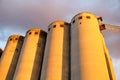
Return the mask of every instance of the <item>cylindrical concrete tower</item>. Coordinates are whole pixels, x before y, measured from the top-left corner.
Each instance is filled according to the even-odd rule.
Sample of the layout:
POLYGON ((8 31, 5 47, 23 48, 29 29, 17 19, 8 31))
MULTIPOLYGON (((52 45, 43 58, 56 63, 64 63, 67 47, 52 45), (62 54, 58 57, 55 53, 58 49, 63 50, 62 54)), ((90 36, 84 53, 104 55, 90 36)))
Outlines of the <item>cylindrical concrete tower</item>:
POLYGON ((70 69, 69 66, 70 68, 69 60, 70 62, 69 58, 70 60, 69 56, 70 58, 69 53, 70 55, 69 50, 69 39, 70 35, 69 34, 70 24, 66 22, 62 21, 56 21, 50 24, 48 29, 48 33, 45 49, 45 53, 43 63, 42 69, 41 78, 40 80, 69 80, 70 76, 69 76, 70 74, 69 69, 70 69))
POLYGON ((3 52, 3 51, 0 47, 0 59, 1 57, 1 56, 3 52))
POLYGON ((16 68, 17 64, 21 49, 23 43, 24 37, 19 35, 13 35, 11 36, 10 36, 7 43, 4 51, 1 57, 0 64, 0 80, 13 80, 14 73, 16 68))
POLYGON ((21 53, 17 67, 16 72, 15 70, 14 80, 38 80, 40 76, 42 64, 43 58, 44 49, 46 40, 47 33, 44 31, 37 28, 32 28, 34 29, 30 29, 26 34, 26 35, 23 45, 21 52, 21 53))
POLYGON ((73 17, 71 24, 71 49, 70 47, 71 53, 71 80, 110 80, 107 68, 107 66, 105 58, 103 46, 102 41, 99 25, 97 18, 94 14, 87 12, 82 12, 84 13, 77 14, 77 15, 73 17))
POLYGON ((110 80, 116 80, 116 78, 113 65, 112 62, 112 60, 109 54, 109 52, 105 44, 104 38, 102 34, 101 35, 101 36, 103 44, 104 52, 106 60, 108 70, 109 74, 110 80))

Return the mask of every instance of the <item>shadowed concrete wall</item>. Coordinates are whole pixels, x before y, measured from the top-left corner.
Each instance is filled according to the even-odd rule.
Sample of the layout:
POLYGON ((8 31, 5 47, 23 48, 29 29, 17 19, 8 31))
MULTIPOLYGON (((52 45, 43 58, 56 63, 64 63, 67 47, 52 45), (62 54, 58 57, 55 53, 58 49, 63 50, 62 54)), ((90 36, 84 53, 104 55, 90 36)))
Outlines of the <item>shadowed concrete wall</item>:
POLYGON ((40 76, 42 64, 44 50, 46 39, 47 33, 44 31, 37 28, 32 28, 34 29, 30 29, 26 34, 26 35, 23 46, 21 52, 21 53, 17 67, 14 77, 14 80, 38 80, 40 76))
POLYGON ((1 57, 1 56, 3 52, 3 51, 0 47, 0 59, 1 57))
POLYGON ((93 14, 86 12, 82 12, 84 13, 77 14, 77 15, 73 17, 71 24, 71 55, 71 80, 110 80, 107 67, 106 61, 105 57, 104 52, 102 41, 101 35, 99 27, 99 24, 96 16, 93 14))
POLYGON ((13 80, 13 77, 17 64, 21 49, 23 43, 24 37, 19 35, 14 35, 10 36, 8 40, 4 51, 1 58, 0 63, 0 80, 13 80))
POLYGON ((69 57, 69 31, 70 27, 68 23, 63 21, 57 21, 55 22, 54 22, 49 25, 48 32, 47 40, 45 49, 45 53, 43 63, 42 71, 41 76, 41 80, 69 80, 70 78, 69 74, 70 75, 69 69, 70 65, 69 60, 70 62, 69 57))

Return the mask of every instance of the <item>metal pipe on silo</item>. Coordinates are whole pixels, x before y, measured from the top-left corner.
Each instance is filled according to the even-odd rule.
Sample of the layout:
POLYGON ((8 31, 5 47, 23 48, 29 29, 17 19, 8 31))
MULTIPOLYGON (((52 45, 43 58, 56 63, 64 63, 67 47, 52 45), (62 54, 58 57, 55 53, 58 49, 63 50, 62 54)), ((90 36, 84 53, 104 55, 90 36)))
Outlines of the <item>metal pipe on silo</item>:
POLYGON ((71 49, 70 47, 71 53, 71 80, 110 80, 107 68, 107 66, 105 58, 104 52, 101 35, 99 27, 99 24, 97 18, 94 14, 87 12, 82 12, 84 13, 80 13, 73 17, 72 21, 71 22, 71 49))
POLYGON ((17 64, 21 49, 23 43, 24 37, 20 35, 13 35, 11 36, 10 36, 8 40, 4 51, 3 52, 2 57, 1 55, 0 66, 0 80, 13 80, 14 73, 16 68, 17 64))
POLYGON ((33 28, 29 30, 26 34, 26 35, 23 45, 21 52, 21 53, 17 67, 16 71, 15 72, 14 79, 12 80, 38 80, 40 76, 41 72, 41 70, 43 58, 44 49, 46 40, 47 33, 44 31, 38 28, 33 28))
POLYGON ((70 39, 70 33, 69 35, 70 31, 69 33, 70 29, 70 24, 66 22, 62 21, 56 21, 50 24, 48 29, 48 33, 45 49, 45 53, 43 63, 42 71, 41 75, 41 79, 39 80, 70 80, 70 55, 69 57, 70 53, 69 49, 70 45, 69 41, 70 39))

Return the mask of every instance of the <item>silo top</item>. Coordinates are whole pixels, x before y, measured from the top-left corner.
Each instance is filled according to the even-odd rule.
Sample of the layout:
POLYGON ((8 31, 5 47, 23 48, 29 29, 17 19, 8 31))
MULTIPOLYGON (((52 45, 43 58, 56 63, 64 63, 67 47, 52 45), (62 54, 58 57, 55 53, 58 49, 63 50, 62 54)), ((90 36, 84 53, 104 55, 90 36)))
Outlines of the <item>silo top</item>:
POLYGON ((70 25, 69 24, 69 23, 62 20, 57 20, 59 21, 55 21, 51 23, 48 27, 48 31, 52 28, 54 28, 58 26, 63 27, 70 25))
POLYGON ((48 33, 43 30, 39 28, 32 28, 30 29, 26 32, 30 34, 32 32, 38 32, 43 31, 41 32, 48 33))
POLYGON ((23 40, 24 38, 24 36, 18 34, 14 34, 9 37, 9 41, 18 41, 19 39, 23 40))
POLYGON ((97 20, 97 16, 90 12, 81 12, 83 13, 79 13, 72 18, 71 23, 73 23, 77 20, 79 20, 83 18, 83 17, 87 17, 85 18, 90 19, 91 17, 97 20))
POLYGON ((26 36, 34 36, 32 37, 37 36, 43 36, 45 38, 47 34, 48 33, 43 30, 39 28, 32 28, 28 30, 26 34, 26 36))

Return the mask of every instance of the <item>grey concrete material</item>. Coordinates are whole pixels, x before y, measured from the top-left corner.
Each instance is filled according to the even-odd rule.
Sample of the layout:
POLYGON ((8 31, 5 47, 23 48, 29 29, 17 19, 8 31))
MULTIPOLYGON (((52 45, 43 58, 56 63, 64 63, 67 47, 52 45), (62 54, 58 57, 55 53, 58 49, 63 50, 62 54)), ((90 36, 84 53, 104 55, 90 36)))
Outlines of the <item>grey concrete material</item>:
POLYGON ((62 58, 63 56, 62 67, 62 80, 70 80, 71 73, 70 70, 71 66, 70 68, 70 24, 68 23, 66 23, 64 29, 63 43, 63 54, 62 58))
POLYGON ((1 58, 3 51, 0 47, 0 58, 1 58))
POLYGON ((1 76, 0 79, 3 80, 3 79, 6 80, 13 80, 13 75, 14 75, 18 60, 22 46, 24 39, 24 37, 20 35, 13 35, 11 36, 10 36, 8 40, 4 51, 0 62, 0 66, 1 70, 0 69, 1 73, 0 71, 1 76), (6 60, 10 60, 7 62, 6 64, 6 60))
POLYGON ((83 12, 83 13, 78 14, 74 17, 73 18, 71 22, 71 79, 74 80, 91 80, 96 79, 101 80, 99 79, 108 80, 109 78, 107 70, 107 67, 105 59, 104 52, 102 44, 102 37, 101 39, 100 34, 99 25, 97 19, 93 14, 87 12, 83 12), (103 74, 104 72, 104 76, 103 74), (97 76, 94 76, 95 75, 97 76))
POLYGON ((21 52, 21 53, 17 67, 14 77, 14 80, 38 80, 40 78, 42 63, 43 59, 42 61, 43 58, 44 48, 46 40, 47 33, 44 31, 38 28, 33 28, 27 31, 23 46, 21 52))
POLYGON ((59 80, 70 80, 70 53, 69 49, 70 45, 69 39, 70 41, 69 37, 70 38, 69 30, 70 28, 70 24, 66 22, 62 21, 56 21, 52 23, 49 26, 47 38, 45 49, 45 53, 43 63, 42 69, 41 78, 40 80, 52 80, 50 79, 59 80), (55 67, 58 66, 60 67, 55 67), (51 72, 52 71, 54 72, 51 72), (57 72, 58 71, 60 72, 57 72))
POLYGON ((38 46, 37 47, 36 54, 34 62, 34 64, 31 76, 31 80, 32 80, 36 79, 39 80, 41 75, 41 71, 43 62, 44 53, 46 41, 47 33, 43 31, 41 31, 39 35, 38 46), (38 77, 35 76, 39 75, 38 76, 38 77), (38 70, 37 71, 37 69, 38 69, 38 70), (37 79, 37 78, 38 78, 39 79, 37 79))

